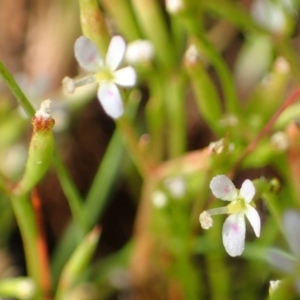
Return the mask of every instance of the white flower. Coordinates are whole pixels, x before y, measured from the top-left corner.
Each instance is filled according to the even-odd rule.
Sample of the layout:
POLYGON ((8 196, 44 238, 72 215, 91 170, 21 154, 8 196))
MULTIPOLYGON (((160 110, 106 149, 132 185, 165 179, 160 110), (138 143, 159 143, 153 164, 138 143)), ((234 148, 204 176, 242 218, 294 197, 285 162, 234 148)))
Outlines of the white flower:
POLYGON ((135 64, 146 63, 151 61, 154 55, 154 48, 151 42, 147 40, 137 40, 133 42, 129 44, 128 44, 125 55, 126 61, 130 64, 135 64))
POLYGON ((269 295, 271 295, 279 286, 281 282, 281 280, 271 280, 269 283, 269 295))
MULTIPOLYGON (((223 214, 229 214, 224 223, 222 233, 224 247, 229 255, 234 257, 242 254, 244 249, 245 237, 245 214, 253 228, 255 235, 259 238, 261 224, 259 214, 250 204, 255 194, 255 188, 252 182, 248 179, 244 181, 240 190, 237 190, 231 180, 226 175, 218 175, 211 180, 210 187, 215 197, 225 201, 230 201, 229 206, 207 210, 206 213, 210 215, 223 214)), ((199 219, 202 223, 203 217, 199 219)), ((204 228, 205 224, 201 224, 204 228)))
POLYGON ((253 2, 251 10, 253 18, 258 24, 272 33, 278 34, 282 33, 286 30, 287 22, 287 17, 285 12, 284 7, 276 2, 268 0, 257 0, 253 2))
POLYGON ((186 184, 183 178, 179 177, 176 177, 172 178, 168 178, 164 181, 164 185, 166 189, 170 192, 172 196, 176 199, 183 197, 185 193, 186 189, 186 184))
POLYGON ((99 83, 98 98, 105 112, 115 120, 123 115, 124 109, 123 102, 117 85, 125 87, 130 87, 134 85, 136 81, 136 74, 133 68, 129 66, 118 70, 117 69, 123 59, 126 48, 125 42, 121 36, 114 36, 111 40, 105 60, 103 60, 96 46, 92 41, 82 35, 76 40, 74 48, 76 58, 81 67, 94 74, 76 82, 67 77, 63 81, 66 91, 70 92, 74 91, 75 87, 88 83, 97 82, 99 83))
POLYGON ((180 11, 184 8, 184 5, 182 0, 166 0, 166 8, 169 13, 174 14, 178 13, 180 11))
POLYGON ((167 202, 167 198, 165 194, 163 192, 159 191, 155 191, 152 195, 151 199, 153 204, 156 208, 162 208, 166 206, 167 202))
POLYGON ((193 44, 191 44, 188 48, 185 53, 185 59, 190 63, 196 63, 197 61, 200 57, 200 55, 198 51, 196 46, 193 44))

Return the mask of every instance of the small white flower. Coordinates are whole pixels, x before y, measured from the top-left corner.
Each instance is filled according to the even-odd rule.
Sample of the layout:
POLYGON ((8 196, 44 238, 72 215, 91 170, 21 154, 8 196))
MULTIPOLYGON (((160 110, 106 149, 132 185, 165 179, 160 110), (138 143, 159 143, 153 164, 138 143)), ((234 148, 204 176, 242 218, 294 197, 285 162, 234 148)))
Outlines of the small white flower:
POLYGON ((164 186, 166 187, 173 197, 177 199, 183 197, 185 193, 186 189, 186 184, 183 178, 181 177, 175 177, 173 178, 169 178, 164 181, 164 186))
POLYGON ((289 147, 289 142, 288 137, 286 133, 282 131, 280 131, 273 134, 270 139, 271 144, 276 150, 281 151, 287 151, 289 147))
POLYGON ((185 59, 190 63, 196 63, 197 61, 200 57, 200 55, 198 51, 196 46, 193 44, 191 44, 188 48, 185 53, 185 59))
POLYGON ((125 42, 121 36, 114 36, 111 40, 105 60, 102 59, 96 46, 92 41, 82 35, 76 40, 74 48, 76 58, 81 67, 90 72, 95 73, 92 75, 87 77, 83 80, 76 81, 72 84, 69 78, 65 79, 64 83, 67 92, 74 90, 74 88, 88 83, 97 82, 99 83, 98 98, 105 112, 115 120, 123 115, 124 109, 123 102, 117 85, 125 87, 130 87, 134 85, 136 81, 136 74, 133 68, 129 66, 118 70, 117 69, 123 59, 126 48, 125 42))
POLYGON ((129 44, 128 44, 125 55, 126 61, 130 64, 135 64, 146 63, 152 60, 152 59, 154 55, 154 48, 151 42, 147 40, 137 40, 133 42, 129 44))
POLYGON ((217 141, 213 142, 211 142, 208 146, 212 153, 219 154, 224 153, 224 151, 229 152, 229 153, 234 151, 235 147, 236 146, 232 143, 228 144, 226 140, 223 138, 217 141))
POLYGON ((279 286, 281 282, 281 280, 272 280, 268 283, 270 283, 269 288, 269 295, 271 295, 279 286))
POLYGON ((287 23, 287 17, 282 5, 280 5, 276 2, 268 0, 257 0, 253 2, 251 10, 253 18, 258 24, 272 33, 279 34, 283 33, 286 29, 287 23))
POLYGON ((155 191, 155 193, 154 191, 151 198, 152 202, 152 203, 156 208, 160 209, 166 206, 167 202, 167 198, 165 194, 163 192, 159 191, 155 191))
MULTIPOLYGON (((225 207, 223 207, 207 210, 206 213, 210 215, 223 214, 229 214, 223 225, 222 235, 224 247, 229 255, 234 257, 242 254, 244 249, 245 237, 245 214, 253 228, 255 235, 259 238, 261 224, 259 214, 250 204, 255 194, 255 188, 252 182, 248 179, 244 181, 240 190, 237 190, 231 180, 226 175, 218 175, 211 180, 210 187, 215 197, 225 201, 230 201, 230 204, 225 207)), ((200 223, 203 227, 204 224, 200 223)))
POLYGON ((184 5, 182 0, 166 0, 166 8, 169 13, 174 14, 178 13, 180 11, 184 8, 184 5))

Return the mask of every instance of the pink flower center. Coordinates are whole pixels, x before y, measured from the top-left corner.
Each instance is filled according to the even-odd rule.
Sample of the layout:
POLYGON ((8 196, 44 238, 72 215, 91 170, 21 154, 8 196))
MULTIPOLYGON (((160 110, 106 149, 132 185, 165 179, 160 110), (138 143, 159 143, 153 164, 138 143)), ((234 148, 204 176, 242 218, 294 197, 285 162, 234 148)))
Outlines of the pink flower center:
POLYGON ((232 224, 231 227, 233 231, 237 233, 238 231, 239 233, 239 228, 237 224, 232 224))
POLYGON ((227 193, 229 193, 230 190, 228 186, 225 186, 224 188, 224 192, 227 193))

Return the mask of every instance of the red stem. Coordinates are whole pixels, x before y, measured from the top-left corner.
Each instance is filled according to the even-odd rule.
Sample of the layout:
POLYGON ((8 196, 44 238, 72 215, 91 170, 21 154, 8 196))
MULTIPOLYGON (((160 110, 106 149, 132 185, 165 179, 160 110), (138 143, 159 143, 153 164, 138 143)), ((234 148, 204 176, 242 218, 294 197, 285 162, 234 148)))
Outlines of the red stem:
POLYGON ((262 138, 269 133, 272 128, 274 124, 278 118, 286 108, 295 103, 298 98, 300 95, 300 87, 294 91, 291 95, 282 105, 269 121, 257 136, 248 146, 244 151, 241 156, 238 160, 234 169, 238 169, 237 168, 245 157, 255 149, 262 138))
POLYGON ((44 224, 42 210, 41 200, 38 193, 34 188, 31 194, 31 199, 36 219, 38 234, 37 244, 38 252, 38 258, 42 276, 41 281, 41 286, 43 295, 45 300, 49 300, 52 299, 51 294, 51 280, 49 262, 49 258, 47 246, 46 236, 44 228, 44 224))

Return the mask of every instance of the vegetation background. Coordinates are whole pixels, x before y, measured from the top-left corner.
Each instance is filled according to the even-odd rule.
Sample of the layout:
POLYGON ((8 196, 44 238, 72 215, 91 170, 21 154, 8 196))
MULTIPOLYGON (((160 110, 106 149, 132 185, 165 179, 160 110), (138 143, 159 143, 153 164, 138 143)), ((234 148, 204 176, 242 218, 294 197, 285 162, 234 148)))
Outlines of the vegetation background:
MULTIPOLYGON (((7 187, 13 182, 18 182, 24 173, 32 127, 19 106, 22 95, 15 92, 15 82, 0 81, 0 293, 3 297, 27 299, 268 299, 269 280, 286 278, 268 264, 267 248, 276 247, 288 250, 280 216, 288 209, 300 210, 300 145, 298 89, 300 77, 299 40, 300 29, 298 17, 300 2, 296 0, 213 0, 209 1, 189 0, 102 0, 98 1, 39 0, 0 0, 0 60, 13 76, 35 110, 39 108, 41 101, 48 98, 52 99, 52 115, 56 123, 54 127, 55 152, 53 162, 46 174, 32 191, 24 196, 32 216, 23 211, 19 217, 12 192, 7 187), (77 89, 73 95, 66 95, 62 88, 62 78, 84 76, 74 57, 74 41, 83 34, 94 40, 103 56, 111 36, 122 35, 128 44, 138 40, 151 41, 154 54, 136 61, 126 61, 136 69, 138 79, 135 88, 121 89, 126 110, 124 117, 114 120, 106 115, 96 97, 96 85, 92 84, 77 89), (198 218, 203 209, 221 206, 212 196, 208 183, 216 174, 227 174, 239 188, 245 179, 255 180, 257 190, 256 207, 262 219, 261 237, 257 240, 251 230, 247 231, 245 252, 238 258, 229 258, 222 244, 223 216, 214 217, 214 226, 208 232, 201 229, 198 218), (36 240, 26 240, 22 226, 31 223, 37 232, 36 240), (36 289, 26 293, 20 284, 29 278, 33 280, 36 289), (27 247, 31 244, 38 258, 27 247)), ((269 297, 276 299, 297 298, 292 279, 299 274, 293 274, 278 294, 269 297)), ((1 68, 2 77, 8 74, 1 68)))

